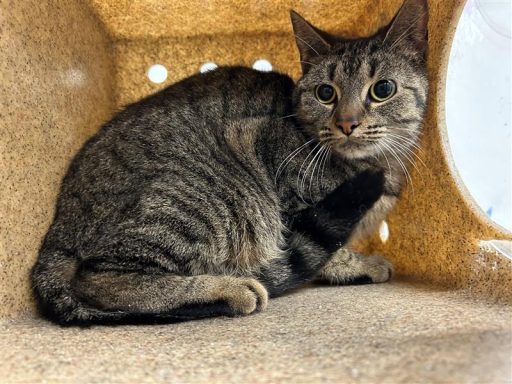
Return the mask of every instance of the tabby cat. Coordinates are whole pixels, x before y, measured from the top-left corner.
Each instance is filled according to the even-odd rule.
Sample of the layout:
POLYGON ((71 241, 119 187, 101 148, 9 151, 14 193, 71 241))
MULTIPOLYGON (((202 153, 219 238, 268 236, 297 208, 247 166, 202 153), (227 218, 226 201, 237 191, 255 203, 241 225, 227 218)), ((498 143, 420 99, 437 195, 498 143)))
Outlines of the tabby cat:
POLYGON ((291 17, 304 75, 295 84, 288 76, 274 72, 264 73, 241 67, 223 67, 207 73, 194 75, 125 108, 93 136, 73 159, 60 189, 54 220, 45 237, 32 273, 33 288, 41 313, 61 324, 112 323, 146 320, 170 321, 222 315, 246 315, 265 308, 268 299, 315 279, 344 284, 365 280, 380 282, 389 279, 392 266, 382 258, 361 256, 341 247, 379 222, 400 194, 405 168, 419 137, 427 96, 426 66, 427 26, 427 0, 407 0, 390 25, 369 38, 349 40, 329 35, 308 23, 292 10, 291 17))

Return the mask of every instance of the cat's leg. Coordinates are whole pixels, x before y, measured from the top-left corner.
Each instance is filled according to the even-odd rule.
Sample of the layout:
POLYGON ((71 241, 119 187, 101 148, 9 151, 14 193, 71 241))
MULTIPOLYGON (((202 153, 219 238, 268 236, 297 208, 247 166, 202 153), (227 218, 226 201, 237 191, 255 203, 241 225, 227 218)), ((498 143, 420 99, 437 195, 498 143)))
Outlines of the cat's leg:
POLYGON ((288 239, 287 246, 287 250, 283 251, 282 256, 273 260, 262 268, 257 275, 258 280, 262 282, 268 291, 270 297, 275 297, 281 295, 287 291, 298 287, 312 280, 318 273, 329 259, 331 257, 331 253, 307 235, 299 232, 293 232, 288 239))
POLYGON ((274 297, 314 279, 337 250, 346 243, 359 221, 378 199, 382 195, 384 181, 383 174, 377 173, 365 172, 344 183, 328 195, 325 199, 315 206, 308 208, 296 215, 291 224, 291 232, 287 244, 288 248, 282 257, 274 260, 262 270, 258 277, 267 288, 270 296, 274 297))
POLYGON ((340 248, 334 255, 325 265, 318 276, 318 280, 332 284, 351 284, 374 283, 380 283, 388 281, 391 278, 393 270, 392 264, 385 259, 379 256, 366 256, 346 248, 340 248))
POLYGON ((259 310, 263 310, 267 306, 268 294, 264 287, 255 279, 226 276, 203 275, 193 276, 181 276, 163 273, 128 272, 95 270, 94 268, 80 268, 72 284, 76 296, 87 306, 95 309, 91 314, 90 322, 100 322, 104 319, 108 320, 112 318, 111 314, 117 314, 117 320, 125 318, 148 318, 191 319, 223 315, 247 315, 259 310))

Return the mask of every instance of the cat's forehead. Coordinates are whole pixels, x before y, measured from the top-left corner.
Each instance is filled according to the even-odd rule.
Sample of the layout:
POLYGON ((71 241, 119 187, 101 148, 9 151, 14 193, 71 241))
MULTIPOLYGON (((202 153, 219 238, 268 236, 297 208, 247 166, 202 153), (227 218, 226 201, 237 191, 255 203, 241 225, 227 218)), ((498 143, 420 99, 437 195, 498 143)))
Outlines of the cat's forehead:
POLYGON ((315 56, 310 59, 311 68, 301 81, 301 86, 312 87, 324 82, 337 84, 346 91, 352 90, 356 92, 362 87, 364 87, 380 78, 387 78, 397 81, 409 82, 422 75, 421 68, 412 68, 413 63, 407 53, 397 50, 389 50, 388 46, 383 43, 382 38, 378 37, 349 40, 339 39, 331 48, 327 54, 315 56))
POLYGON ((374 46, 358 44, 352 44, 348 43, 332 51, 319 62, 311 72, 315 73, 316 80, 328 80, 332 82, 355 82, 364 81, 377 77, 394 75, 399 77, 407 66, 407 61, 399 54, 391 54, 383 49, 379 49, 374 46))

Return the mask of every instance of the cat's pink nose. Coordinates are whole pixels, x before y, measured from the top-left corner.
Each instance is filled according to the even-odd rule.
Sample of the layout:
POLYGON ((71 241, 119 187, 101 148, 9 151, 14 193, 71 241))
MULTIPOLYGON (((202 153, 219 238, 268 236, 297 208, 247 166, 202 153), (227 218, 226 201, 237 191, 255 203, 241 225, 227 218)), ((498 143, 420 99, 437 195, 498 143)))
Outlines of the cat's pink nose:
POLYGON ((345 135, 350 136, 352 133, 360 124, 357 119, 351 118, 347 118, 349 119, 342 119, 336 122, 336 125, 345 135))

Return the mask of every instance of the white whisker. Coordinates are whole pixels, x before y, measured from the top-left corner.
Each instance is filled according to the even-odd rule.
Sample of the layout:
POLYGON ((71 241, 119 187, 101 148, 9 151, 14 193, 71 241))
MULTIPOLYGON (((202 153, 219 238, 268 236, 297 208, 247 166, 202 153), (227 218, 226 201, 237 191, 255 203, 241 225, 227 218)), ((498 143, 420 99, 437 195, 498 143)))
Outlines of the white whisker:
POLYGON ((399 153, 400 154, 413 166, 418 173, 420 173, 420 172, 410 155, 410 150, 402 144, 392 139, 391 139, 387 142, 391 145, 395 147, 399 153), (401 152, 403 151, 408 151, 406 152, 401 152))
POLYGON ((288 165, 293 159, 300 152, 308 145, 312 143, 316 139, 312 139, 302 145, 298 148, 293 151, 282 161, 277 170, 276 173, 274 180, 275 184, 277 184, 277 181, 280 175, 288 165))
POLYGON ((288 115, 276 118, 275 120, 278 120, 287 118, 296 116, 299 114, 292 114, 288 115))
MULTIPOLYGON (((416 167, 414 163, 405 153, 401 152, 399 147, 397 147, 396 142, 392 141, 388 141, 388 143, 392 148, 398 152, 399 156, 401 155, 412 164, 419 174, 419 171, 417 167, 416 167)), ((408 169, 406 165, 401 158, 400 160, 407 171, 408 176, 410 181, 411 181, 411 185, 413 193, 414 193, 413 183, 412 182, 412 178, 408 169)))
POLYGON ((295 38, 296 38, 303 42, 304 43, 314 51, 317 55, 318 56, 320 56, 319 52, 312 47, 309 43, 295 34, 294 33, 295 38))
POLYGON ((379 144, 380 143, 376 143, 375 145, 377 149, 381 152, 384 157, 387 164, 389 171, 391 179, 392 177, 392 169, 390 165, 389 161, 386 155, 384 150, 383 150, 379 144))
POLYGON ((321 143, 317 143, 316 145, 308 154, 301 165, 297 174, 296 184, 297 190, 297 192, 303 202, 307 204, 305 200, 304 201, 304 197, 300 190, 300 181, 301 171, 303 168, 308 159, 311 155, 316 149, 320 144, 321 143))
POLYGON ((312 185, 316 169, 319 164, 321 158, 326 150, 326 146, 324 145, 322 145, 317 155, 318 156, 316 160, 311 173, 308 191, 309 191, 309 195, 311 200, 313 200, 312 191, 312 185))
POLYGON ((406 180, 411 186, 414 195, 414 189, 411 176, 410 175, 407 169, 407 168, 389 142, 385 140, 384 140, 380 143, 383 145, 388 149, 390 153, 396 160, 399 164, 403 171, 406 178, 406 180))
POLYGON ((323 147, 323 146, 320 142, 320 147, 317 152, 312 158, 309 163, 303 175, 301 185, 302 194, 304 195, 305 193, 305 188, 306 180, 310 167, 314 164, 316 159, 321 151, 323 147))
POLYGON ((321 185, 321 174, 323 167, 323 165, 328 154, 330 146, 327 140, 325 143, 325 145, 326 149, 321 159, 320 158, 319 170, 317 174, 317 182, 319 190, 320 191, 323 189, 321 185))
POLYGON ((325 168, 328 163, 330 159, 332 147, 332 144, 327 144, 328 146, 327 154, 326 155, 323 162, 320 180, 320 184, 319 184, 322 190, 323 190, 324 186, 323 184, 324 174, 325 168))
POLYGON ((398 140, 402 140, 401 144, 400 142, 402 148, 407 151, 410 155, 414 156, 425 168, 428 168, 424 162, 409 146, 410 146, 418 150, 422 148, 419 147, 410 139, 400 135, 390 133, 390 136, 398 140))
POLYGON ((308 64, 313 66, 317 66, 319 64, 315 64, 308 61, 305 61, 301 60, 300 63, 308 64))

